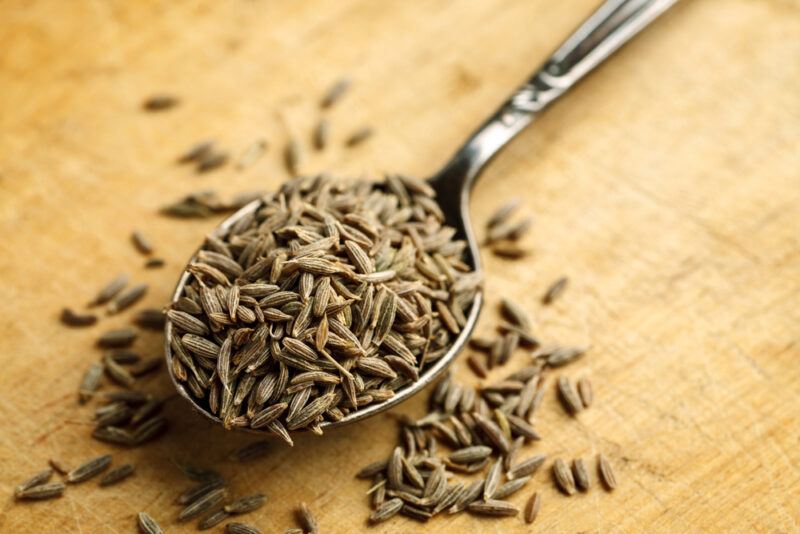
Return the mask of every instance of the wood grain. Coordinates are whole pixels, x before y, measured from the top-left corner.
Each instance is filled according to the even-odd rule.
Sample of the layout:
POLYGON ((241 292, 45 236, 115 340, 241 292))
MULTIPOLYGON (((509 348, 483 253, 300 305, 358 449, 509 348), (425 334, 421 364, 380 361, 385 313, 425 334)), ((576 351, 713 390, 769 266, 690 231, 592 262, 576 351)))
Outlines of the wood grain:
MULTIPOLYGON (((225 460, 228 451, 250 439, 207 426, 177 400, 167 406, 173 429, 160 441, 138 450, 114 451, 115 461, 136 463, 138 473, 118 486, 99 490, 93 482, 69 489, 64 498, 52 503, 13 504, 12 486, 56 457, 71 465, 111 449, 88 438, 91 409, 76 404, 75 388, 84 367, 98 356, 92 342, 102 328, 126 324, 129 314, 107 319, 85 331, 66 330, 55 320, 62 306, 83 304, 108 279, 122 269, 152 286, 145 303, 156 307, 166 301, 182 264, 214 221, 173 221, 154 214, 161 204, 196 188, 214 188, 226 194, 253 188, 273 188, 285 178, 279 154, 289 129, 306 140, 318 115, 316 103, 323 90, 343 73, 354 78, 354 90, 330 113, 336 145, 363 124, 376 126, 376 137, 355 150, 332 149, 307 159, 302 170, 356 175, 398 170, 424 176, 439 167, 464 138, 598 2, 541 0, 269 2, 265 0, 141 2, 6 0, 0 11, 0 271, 3 281, 0 303, 0 531, 132 532, 135 514, 144 509, 175 533, 195 530, 175 523, 174 495, 190 484, 171 466, 171 458, 218 466, 238 493, 262 491, 269 496, 267 507, 247 518, 269 533, 293 526, 292 507, 308 501, 325 532, 358 532, 367 518, 366 485, 351 476, 362 464, 388 455, 394 439, 394 422, 383 417, 317 439, 301 438, 293 450, 278 445, 270 457, 242 468, 225 460), (260 135, 270 142, 269 154, 247 173, 227 169, 199 177, 173 163, 177 153, 208 136, 237 154, 260 135), (148 272, 127 239, 134 226, 150 235, 168 267, 148 272), (140 102, 154 92, 172 92, 184 100, 175 111, 145 115, 140 102)), ((567 458, 605 453, 616 466, 620 486, 612 495, 598 489, 569 499, 558 495, 545 472, 512 501, 522 506, 534 487, 544 498, 536 526, 543 531, 654 532, 791 532, 800 529, 799 329, 800 217, 800 4, 784 0, 695 0, 682 2, 519 137, 489 168, 474 192, 473 215, 481 223, 500 202, 519 195, 537 220, 525 243, 533 252, 525 263, 485 257, 488 302, 479 331, 490 332, 499 295, 512 295, 532 311, 543 339, 592 344, 589 356, 564 372, 593 379, 597 402, 575 421, 563 414, 550 391, 536 426, 545 439, 529 450, 567 458), (544 310, 537 301, 552 279, 567 274, 571 285, 557 304, 544 310)), ((429 527, 440 532, 528 532, 520 518, 491 521, 463 515, 436 519, 429 527)), ((397 518, 374 532, 422 531, 420 524, 397 518)), ((167 394, 169 383, 163 375, 146 382, 147 389, 167 394)), ((419 415, 424 401, 418 397, 396 411, 419 415)), ((148 335, 139 348, 158 354, 159 335, 148 335)))

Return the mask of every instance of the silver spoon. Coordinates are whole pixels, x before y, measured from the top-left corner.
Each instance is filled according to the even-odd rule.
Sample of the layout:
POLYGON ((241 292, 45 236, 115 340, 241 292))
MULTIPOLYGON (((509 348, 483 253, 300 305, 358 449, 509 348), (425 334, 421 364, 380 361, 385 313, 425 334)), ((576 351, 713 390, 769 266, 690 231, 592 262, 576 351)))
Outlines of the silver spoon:
MULTIPOLYGON (((428 180, 437 193, 437 199, 446 217, 446 224, 457 229, 457 237, 467 240, 468 246, 464 260, 476 271, 480 271, 479 249, 469 219, 469 193, 476 178, 492 157, 549 105, 678 0, 607 0, 560 46, 535 74, 501 106, 499 110, 472 135, 443 168, 428 180)), ((353 412, 336 422, 325 422, 320 425, 323 429, 331 429, 362 420, 399 404, 430 384, 444 371, 466 344, 476 324, 482 303, 482 295, 478 292, 468 314, 466 324, 447 353, 426 370, 417 381, 401 389, 390 399, 353 412)), ((169 372, 176 389, 198 412, 219 423, 223 421, 199 404, 172 372, 172 327, 168 320, 165 330, 165 351, 169 372)), ((260 201, 254 201, 241 209, 223 222, 213 233, 224 233, 239 220, 257 210, 260 201)), ((184 271, 173 295, 173 303, 180 298, 191 275, 184 271)), ((268 433, 265 431, 243 428, 249 432, 268 433)))

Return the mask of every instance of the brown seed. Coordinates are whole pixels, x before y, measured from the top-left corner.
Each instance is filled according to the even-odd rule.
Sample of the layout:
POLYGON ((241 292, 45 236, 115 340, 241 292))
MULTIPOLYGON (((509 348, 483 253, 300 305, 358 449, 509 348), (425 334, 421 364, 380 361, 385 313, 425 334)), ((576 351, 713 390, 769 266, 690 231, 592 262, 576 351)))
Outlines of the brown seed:
POLYGON ((506 454, 510 447, 510 443, 498 425, 481 414, 474 412, 473 417, 480 428, 495 448, 506 454))
POLYGON ((472 446, 457 450, 450 454, 449 459, 451 462, 465 464, 478 461, 488 457, 492 453, 492 449, 490 447, 482 446, 472 446))
POLYGON ((483 498, 485 502, 491 499, 499 486, 502 475, 502 462, 498 459, 493 464, 486 478, 483 490, 483 498))
POLYGON ((487 243, 493 243, 499 241, 506 240, 515 241, 519 239, 532 227, 533 220, 530 216, 515 223, 511 221, 506 222, 495 226, 489 230, 487 238, 487 243))
POLYGON ((225 152, 219 152, 211 151, 200 157, 197 162, 196 173, 206 173, 217 169, 228 163, 229 155, 225 152))
POLYGON ((524 257, 528 254, 528 250, 521 247, 517 244, 513 242, 503 241, 493 243, 491 250, 493 254, 499 257, 509 259, 519 259, 524 257))
POLYGON ((65 489, 65 484, 58 482, 54 483, 40 484, 29 488, 19 492, 15 492, 15 499, 22 500, 43 500, 60 497, 63 493, 65 489))
POLYGON ((104 368, 102 364, 94 362, 88 367, 83 376, 79 388, 79 402, 83 404, 93 397, 99 386, 103 371, 104 368))
POLYGON ((526 475, 525 477, 521 477, 510 480, 498 487, 494 493, 493 498, 501 500, 506 498, 512 495, 521 489, 530 481, 531 477, 526 475))
POLYGON ((554 301, 562 294, 566 287, 568 282, 568 277, 560 277, 549 286, 542 298, 542 303, 546 305, 550 304, 554 301))
POLYGON ((351 134, 347 139, 345 143, 347 147, 354 147, 364 142, 373 135, 374 131, 371 127, 366 126, 360 128, 351 134))
POLYGON ((530 330, 531 326, 531 322, 527 314, 522 307, 507 298, 503 298, 501 301, 501 313, 514 324, 526 331, 530 330))
POLYGON ((222 501, 226 494, 226 490, 223 486, 212 490, 204 494, 183 509, 178 516, 178 521, 187 521, 199 515, 208 511, 222 501))
POLYGON ((14 491, 15 495, 19 494, 29 489, 47 483, 52 477, 54 470, 49 468, 37 473, 28 479, 16 486, 14 491))
POLYGON ((139 333, 131 328, 120 328, 122 329, 111 330, 104 333, 100 336, 97 342, 97 345, 102 348, 115 348, 126 347, 133 343, 139 333))
POLYGON ((260 493, 255 494, 239 498, 224 506, 224 511, 229 514, 242 514, 251 512, 262 507, 266 501, 266 496, 260 493))
POLYGON ((224 510, 219 510, 213 513, 201 521, 198 525, 198 530, 206 530, 212 528, 227 519, 231 515, 223 509, 224 510))
POLYGON ((317 150, 323 150, 328 144, 330 125, 328 120, 323 118, 318 123, 314 130, 313 139, 313 144, 317 150))
POLYGON ((526 505, 524 515, 526 523, 530 524, 534 522, 540 510, 541 506, 541 496, 538 492, 534 492, 531 496, 526 505))
POLYGON ((83 327, 90 326, 96 323, 97 319, 96 315, 88 313, 82 314, 77 313, 69 308, 64 308, 60 315, 60 320, 64 325, 72 327, 83 327))
POLYGON ((257 528, 251 525, 235 522, 230 523, 226 524, 226 532, 229 534, 261 534, 261 531, 257 528))
POLYGON ((111 314, 116 314, 133 305, 145 295, 148 289, 148 284, 138 284, 120 295, 108 305, 108 312, 111 314))
POLYGON ((553 467, 553 474, 555 482, 560 490, 567 495, 572 495, 576 492, 575 485, 575 481, 572 472, 566 464, 561 458, 555 460, 553 467))
POLYGON ((344 96, 350 87, 351 81, 345 77, 336 81, 325 93, 320 103, 320 104, 323 109, 332 107, 336 103, 344 96))
POLYGON ((509 479, 513 479, 530 475, 536 472, 546 460, 546 456, 539 454, 530 457, 512 466, 507 475, 509 479))
POLYGON ((584 377, 579 380, 577 384, 578 388, 578 392, 582 402, 584 408, 588 408, 592 404, 593 400, 593 389, 591 383, 589 379, 584 377))
POLYGON ((371 478, 377 474, 383 472, 386 468, 388 464, 387 460, 380 460, 367 465, 362 468, 356 475, 357 478, 371 478))
POLYGON ((302 151, 299 142, 295 139, 291 138, 288 142, 284 151, 284 162, 287 170, 291 176, 296 176, 298 175, 302 157, 302 151))
POLYGON ((470 504, 480 498, 483 492, 484 480, 476 480, 471 483, 464 491, 455 504, 454 503, 448 511, 449 514, 459 513, 464 510, 470 504))
POLYGON ((309 534, 318 534, 319 530, 318 524, 316 519, 306 503, 302 502, 298 508, 298 518, 305 531, 309 534))
POLYGON ((125 464, 113 469, 104 475, 101 479, 99 483, 100 486, 108 486, 119 482, 133 474, 134 470, 134 466, 131 464, 125 464))
POLYGON ((573 459, 572 469, 577 489, 581 491, 587 491, 590 486, 590 481, 587 469, 582 459, 580 458, 573 459))
POLYGON ((403 501, 398 498, 393 498, 386 501, 376 508, 376 510, 370 515, 369 520, 370 523, 378 523, 387 520, 397 514, 403 508, 403 501))
POLYGON ((481 351, 486 352, 490 351, 494 343, 493 339, 478 337, 474 337, 469 340, 469 345, 473 348, 481 351))
POLYGON ((585 354, 586 350, 586 347, 558 347, 549 352, 546 358, 547 365, 551 367, 558 367, 566 365, 575 361, 585 354))
POLYGON ((176 500, 176 504, 190 504, 194 502, 211 491, 225 486, 225 481, 218 474, 215 476, 209 475, 209 479, 185 491, 178 496, 176 500))
POLYGON ((486 224, 487 228, 490 229, 507 221, 508 219, 519 206, 521 200, 515 197, 500 207, 491 215, 486 224))
POLYGON ((156 94, 146 99, 142 105, 144 110, 151 112, 162 111, 170 109, 178 105, 180 101, 178 98, 172 95, 164 94, 156 94))
POLYGON ((197 161, 211 152, 214 147, 214 142, 210 140, 205 140, 195 144, 178 158, 178 163, 188 163, 197 161))
POLYGON ((127 274, 122 273, 118 275, 102 288, 95 297, 89 304, 91 306, 103 304, 109 301, 113 298, 127 285, 129 278, 127 274))
POLYGON ((167 263, 163 258, 155 257, 151 257, 146 260, 144 266, 148 269, 154 269, 163 267, 167 263))
POLYGON ((559 397, 564 407, 571 415, 575 415, 583 409, 583 407, 581 399, 570 380, 565 376, 560 376, 558 380, 558 387, 559 397))
POLYGON ((141 254, 148 255, 153 252, 153 247, 150 240, 139 230, 134 230, 131 235, 131 240, 135 247, 141 254))
POLYGON ((127 370, 116 362, 108 355, 106 355, 103 360, 105 372, 113 381, 125 387, 132 387, 135 382, 134 376, 127 370))
MULTIPOLYGON (((240 156, 236 166, 239 171, 245 170, 255 164, 267 150, 268 144, 265 139, 258 139, 249 146, 240 156)), ((244 204, 240 202, 235 202, 235 204, 244 204)))
MULTIPOLYGON (((264 440, 259 440, 240 447, 233 451, 229 456, 230 459, 240 462, 247 462, 264 456, 271 450, 271 441, 266 439, 264 440)), ((280 403, 285 407, 287 403, 280 403)))
POLYGON ((155 520, 148 514, 144 512, 140 512, 137 517, 137 521, 139 529, 142 534, 164 534, 164 532, 155 520))
POLYGON ((609 491, 614 490, 617 486, 617 480, 612 466, 608 459, 601 453, 597 457, 598 472, 605 488, 609 491))
POLYGON ((97 475, 101 472, 108 468, 112 460, 112 455, 103 455, 87 461, 77 467, 68 473, 65 480, 69 483, 79 483, 89 479, 97 475))
POLYGON ((495 500, 490 499, 483 502, 479 501, 471 503, 467 507, 468 511, 478 515, 496 516, 500 517, 513 516, 517 515, 520 511, 514 505, 505 501, 495 500))

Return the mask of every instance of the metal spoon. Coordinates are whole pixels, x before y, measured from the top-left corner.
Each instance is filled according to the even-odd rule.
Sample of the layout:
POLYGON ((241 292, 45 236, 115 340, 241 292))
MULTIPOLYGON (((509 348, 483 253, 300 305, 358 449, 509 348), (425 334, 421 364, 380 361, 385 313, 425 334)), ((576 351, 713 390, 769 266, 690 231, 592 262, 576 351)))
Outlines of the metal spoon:
MULTIPOLYGON (((446 217, 446 223, 457 229, 457 236, 469 242, 464 261, 479 272, 480 266, 478 246, 469 219, 469 192, 481 170, 496 153, 512 139, 542 111, 678 0, 607 0, 564 42, 532 77, 503 104, 498 111, 473 134, 442 169, 428 180, 437 192, 437 199, 446 217)), ((448 352, 424 372, 418 380, 397 392, 391 399, 354 411, 336 422, 325 422, 320 425, 324 429, 330 429, 361 420, 388 409, 407 399, 434 381, 454 359, 466 344, 476 323, 482 303, 482 295, 478 293, 467 315, 466 324, 448 352)), ((189 401, 196 410, 214 421, 222 423, 220 419, 200 405, 173 374, 171 341, 173 336, 171 324, 168 320, 165 330, 165 351, 170 376, 179 394, 189 401)), ((239 220, 257 210, 260 201, 255 201, 241 209, 223 222, 213 233, 224 233, 239 220)), ((183 296, 184 288, 192 276, 184 271, 173 295, 173 303, 183 296)), ((249 431, 259 433, 268 432, 244 428, 249 431)))

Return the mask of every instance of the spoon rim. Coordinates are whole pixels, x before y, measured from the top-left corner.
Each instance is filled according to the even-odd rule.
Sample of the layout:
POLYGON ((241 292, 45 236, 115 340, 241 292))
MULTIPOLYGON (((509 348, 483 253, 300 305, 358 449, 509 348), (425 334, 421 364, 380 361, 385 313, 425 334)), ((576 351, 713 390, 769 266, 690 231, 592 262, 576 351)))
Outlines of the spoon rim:
MULTIPOLYGON (((477 290, 464 324, 448 351, 420 374, 419 379, 408 384, 396 392, 394 396, 388 399, 351 412, 338 421, 324 421, 319 425, 322 430, 333 430, 365 419, 396 406, 418 393, 434 382, 449 366, 466 345, 476 325, 483 303, 483 284, 477 290)), ((180 396, 187 401, 194 410, 209 419, 224 426, 223 420, 203 407, 179 380, 175 376, 172 365, 173 355, 171 344, 173 336, 172 322, 167 319, 164 329, 165 336, 164 341, 165 358, 169 375, 173 386, 180 396)), ((262 203, 262 199, 256 199, 244 206, 217 225, 209 234, 216 236, 228 230, 242 218, 256 211, 262 203)), ((473 272, 481 274, 480 255, 467 221, 462 221, 466 235, 464 235, 472 262, 473 272)), ((183 296, 185 287, 193 275, 184 268, 172 294, 170 306, 183 296)), ((233 427, 228 430, 254 434, 280 437, 266 429, 256 429, 249 427, 233 427)), ((308 428, 286 431, 295 435, 311 432, 308 428)), ((189 261, 194 260, 201 249, 202 245, 195 250, 189 261)))

